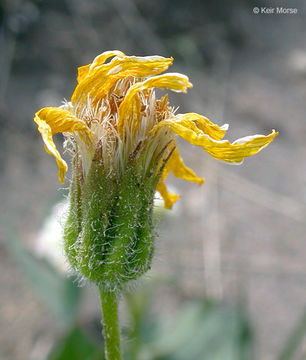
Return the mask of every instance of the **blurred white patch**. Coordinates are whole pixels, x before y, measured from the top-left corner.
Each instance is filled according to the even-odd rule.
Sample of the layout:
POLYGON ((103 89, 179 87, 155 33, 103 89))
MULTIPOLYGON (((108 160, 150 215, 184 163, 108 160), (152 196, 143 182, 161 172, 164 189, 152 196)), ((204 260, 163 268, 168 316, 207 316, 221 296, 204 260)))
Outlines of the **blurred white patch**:
POLYGON ((291 52, 291 53, 289 56, 288 62, 291 69, 295 72, 302 75, 306 75, 306 51, 298 49, 291 52))
POLYGON ((63 233, 62 235, 64 220, 65 220, 69 205, 68 200, 65 199, 52 207, 51 213, 46 219, 42 227, 37 236, 35 243, 35 250, 37 254, 41 257, 46 259, 53 265, 61 272, 64 273, 68 272, 69 267, 64 254, 63 243, 63 233))
POLYGON ((154 201, 154 207, 160 209, 162 209, 164 206, 164 201, 160 194, 158 193, 160 192, 155 192, 154 201))

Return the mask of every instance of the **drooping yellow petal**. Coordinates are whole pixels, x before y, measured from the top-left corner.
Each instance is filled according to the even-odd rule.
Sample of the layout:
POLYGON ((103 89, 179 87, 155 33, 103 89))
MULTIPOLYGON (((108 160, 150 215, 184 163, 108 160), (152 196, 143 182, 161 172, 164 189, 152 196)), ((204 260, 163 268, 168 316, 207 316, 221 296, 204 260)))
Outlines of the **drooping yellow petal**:
POLYGON ((67 166, 66 162, 62 159, 58 151, 57 150, 52 138, 52 130, 50 126, 44 121, 39 118, 40 117, 35 116, 34 121, 37 123, 39 132, 41 133, 45 146, 45 150, 51 155, 55 157, 58 167, 59 171, 58 172, 58 176, 61 182, 64 183, 64 177, 68 167, 67 166))
POLYGON ((97 67, 105 63, 105 61, 111 57, 116 56, 121 57, 125 57, 125 55, 123 52, 116 50, 112 50, 114 51, 108 51, 104 52, 96 57, 91 64, 85 65, 78 68, 78 75, 77 79, 78 83, 80 82, 87 76, 88 72, 97 67))
POLYGON ((189 81, 188 77, 184 75, 176 73, 167 73, 169 74, 160 75, 152 77, 144 81, 137 83, 130 87, 124 99, 120 105, 118 113, 119 114, 118 123, 117 125, 119 134, 123 139, 126 127, 133 127, 134 134, 139 125, 141 115, 139 112, 135 112, 135 105, 137 101, 136 95, 141 91, 157 87, 170 89, 177 92, 186 92, 187 88, 193 87, 189 81))
POLYGON ((60 108, 48 107, 50 108, 44 108, 38 111, 35 115, 34 120, 38 126, 38 129, 43 139, 45 146, 46 151, 51 155, 55 157, 59 170, 58 176, 61 182, 64 183, 64 176, 67 170, 67 164, 61 157, 57 150, 52 138, 53 135, 60 132, 65 132, 84 131, 89 133, 89 130, 85 124, 74 116, 68 111, 60 108))
POLYGON ((90 131, 85 123, 76 117, 69 111, 62 108, 56 107, 47 107, 40 110, 35 114, 35 118, 39 118, 41 120, 46 122, 50 127, 52 131, 52 135, 62 132, 84 131, 89 133, 90 131))
POLYGON ((172 171, 173 175, 184 180, 190 181, 192 182, 196 182, 200 185, 202 185, 204 181, 204 178, 199 178, 192 169, 188 168, 184 163, 182 158, 180 157, 178 149, 176 147, 173 152, 166 166, 166 168, 172 171))
POLYGON ((212 156, 215 158, 232 163, 241 163, 245 157, 255 155, 273 141, 273 139, 279 134, 273 130, 268 136, 260 135, 248 136, 237 140, 231 144, 228 140, 215 140, 211 138, 201 130, 196 127, 193 121, 177 121, 170 119, 161 122, 154 126, 150 133, 153 134, 162 127, 167 126, 184 139, 194 145, 200 146, 212 156))
POLYGON ((161 178, 157 186, 157 190, 160 194, 162 197, 164 201, 164 207, 167 209, 172 209, 173 204, 182 196, 173 193, 169 193, 165 184, 163 180, 161 178))
POLYGON ((88 68, 88 72, 86 76, 84 76, 85 69, 81 69, 81 80, 75 89, 71 99, 72 104, 75 105, 76 103, 86 101, 87 96, 95 102, 102 98, 111 88, 117 80, 131 76, 138 78, 141 78, 158 74, 166 70, 173 63, 173 58, 166 58, 159 56, 138 57, 134 56, 127 57, 129 56, 120 57, 116 56, 110 63, 88 68))
POLYGON ((166 165, 163 170, 158 184, 157 189, 163 198, 164 200, 164 205, 166 209, 171 209, 173 205, 181 196, 173 193, 169 193, 165 184, 164 181, 168 176, 171 170, 173 175, 184 180, 187 180, 192 182, 196 182, 201 185, 204 181, 204 178, 198 178, 191 168, 186 167, 182 159, 179 154, 178 148, 175 147, 166 165))
POLYGON ((228 124, 225 124, 221 126, 219 126, 210 121, 209 119, 202 115, 195 113, 187 113, 183 114, 179 114, 175 116, 175 120, 176 118, 184 123, 185 121, 188 123, 192 122, 196 122, 198 128, 213 139, 217 140, 221 140, 224 136, 226 132, 228 129, 228 124))

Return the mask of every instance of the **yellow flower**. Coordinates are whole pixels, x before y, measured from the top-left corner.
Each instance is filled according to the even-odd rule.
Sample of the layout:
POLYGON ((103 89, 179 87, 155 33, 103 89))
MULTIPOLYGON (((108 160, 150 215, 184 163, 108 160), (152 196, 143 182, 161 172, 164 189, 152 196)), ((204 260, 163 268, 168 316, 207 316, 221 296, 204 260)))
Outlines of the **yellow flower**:
POLYGON ((54 144, 52 136, 57 133, 64 133, 66 147, 74 152, 78 152, 81 162, 82 177, 86 178, 97 149, 101 152, 103 166, 108 172, 119 176, 124 173, 131 158, 138 157, 138 171, 145 177, 158 177, 157 188, 164 200, 166 208, 170 209, 179 196, 169 193, 164 182, 170 171, 178 178, 202 184, 205 179, 197 177, 193 170, 187 167, 180 156, 175 140, 177 135, 194 145, 200 146, 214 158, 231 163, 241 163, 245 157, 254 155, 268 145, 279 134, 273 130, 269 135, 255 135, 239 139, 232 143, 222 139, 229 125, 218 126, 202 115, 194 113, 178 114, 169 105, 167 96, 157 99, 153 88, 164 88, 179 92, 186 92, 192 85, 186 76, 178 73, 169 73, 161 75, 172 63, 174 59, 157 56, 140 57, 127 56, 120 51, 106 51, 95 58, 92 63, 78 68, 78 82, 70 102, 60 107, 50 107, 39 110, 35 115, 35 121, 42 136, 46 151, 55 158, 59 169, 59 179, 63 184, 67 166, 54 144), (106 61, 113 57, 111 61, 106 61))

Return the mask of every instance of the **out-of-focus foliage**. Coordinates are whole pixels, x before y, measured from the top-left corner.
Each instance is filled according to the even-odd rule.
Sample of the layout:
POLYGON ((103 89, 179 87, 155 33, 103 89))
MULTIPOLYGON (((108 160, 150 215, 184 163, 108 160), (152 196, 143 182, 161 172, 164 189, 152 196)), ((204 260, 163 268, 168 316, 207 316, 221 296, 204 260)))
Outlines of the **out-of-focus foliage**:
POLYGON ((181 307, 175 318, 169 321, 161 314, 152 314, 152 304, 155 299, 154 294, 159 286, 158 282, 154 285, 150 282, 139 291, 126 295, 129 313, 131 318, 131 326, 127 331, 128 339, 127 344, 128 348, 127 355, 129 360, 137 359, 142 360, 215 360, 253 360, 252 332, 249 324, 242 312, 237 309, 203 299, 188 301, 181 307))
POLYGON ((75 327, 55 346, 47 360, 104 360, 104 354, 103 349, 99 346, 82 331, 82 329, 75 327))
POLYGON ((51 312, 56 318, 59 324, 65 328, 68 328, 75 320, 78 313, 81 295, 81 289, 75 283, 75 278, 69 278, 63 275, 53 266, 47 261, 34 256, 30 251, 25 248, 21 241, 12 232, 8 237, 9 241, 7 243, 8 247, 15 259, 23 274, 24 274, 30 285, 51 312))

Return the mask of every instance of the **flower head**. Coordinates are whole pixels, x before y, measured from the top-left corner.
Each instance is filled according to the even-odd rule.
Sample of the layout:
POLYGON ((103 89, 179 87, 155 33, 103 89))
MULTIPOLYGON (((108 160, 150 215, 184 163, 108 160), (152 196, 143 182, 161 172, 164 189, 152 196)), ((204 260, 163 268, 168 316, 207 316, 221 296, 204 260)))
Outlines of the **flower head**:
POLYGON ((195 113, 177 114, 169 105, 167 96, 157 99, 153 88, 164 88, 179 92, 186 92, 192 85, 186 76, 178 73, 169 73, 161 75, 172 63, 173 59, 156 56, 141 57, 127 56, 119 51, 107 51, 96 57, 93 62, 78 69, 78 82, 70 102, 60 107, 43 108, 35 114, 35 119, 45 144, 46 151, 55 157, 59 168, 59 178, 62 183, 68 166, 61 157, 52 140, 52 135, 61 132, 67 138, 66 146, 72 145, 73 151, 78 151, 82 162, 82 177, 86 177, 97 148, 101 150, 104 169, 119 176, 124 173, 131 157, 137 157, 139 169, 143 177, 150 176, 160 177, 158 182, 157 189, 164 199, 166 208, 171 208, 178 196, 168 193, 164 181, 170 171, 177 177, 202 184, 204 179, 198 178, 192 170, 185 166, 180 156, 175 140, 176 134, 194 145, 200 146, 213 157, 231 163, 241 163, 245 157, 256 154, 270 143, 278 134, 273 130, 268 136, 256 135, 239 139, 232 143, 222 139, 229 125, 218 126, 204 116, 195 113), (111 62, 105 62, 112 57, 111 62))
POLYGON ((154 248, 152 230, 152 209, 155 190, 159 191, 164 200, 165 207, 170 209, 179 196, 168 192, 164 181, 171 171, 175 177, 201 184, 205 181, 185 165, 180 155, 176 142, 177 135, 194 145, 200 146, 213 157, 231 163, 241 163, 245 157, 256 154, 270 143, 278 135, 274 130, 267 136, 257 135, 239 139, 232 143, 222 139, 229 125, 218 126, 202 115, 195 113, 176 114, 174 110, 169 104, 167 95, 158 99, 153 88, 164 88, 178 92, 183 92, 192 87, 187 76, 177 73, 162 74, 172 63, 173 59, 156 56, 141 57, 127 56, 119 51, 107 51, 96 57, 93 62, 78 69, 78 83, 70 101, 59 107, 50 107, 39 110, 35 115, 35 121, 42 136, 46 151, 55 158, 59 169, 59 179, 63 184, 67 165, 56 148, 52 136, 57 133, 63 133, 66 139, 65 146, 72 154, 73 159, 72 164, 73 168, 70 189, 70 210, 65 229, 65 247, 67 256, 72 266, 88 278, 105 287, 113 289, 118 288, 127 280, 136 278, 149 268, 154 248))

